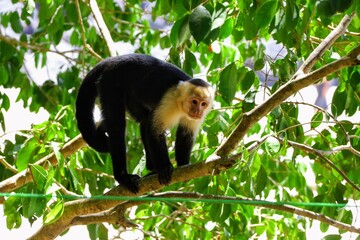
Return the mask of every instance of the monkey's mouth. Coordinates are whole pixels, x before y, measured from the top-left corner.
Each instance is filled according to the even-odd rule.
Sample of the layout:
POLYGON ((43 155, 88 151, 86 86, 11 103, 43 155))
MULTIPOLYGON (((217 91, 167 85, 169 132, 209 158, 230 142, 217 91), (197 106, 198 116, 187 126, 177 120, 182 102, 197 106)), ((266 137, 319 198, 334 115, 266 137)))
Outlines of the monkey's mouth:
POLYGON ((193 114, 188 114, 188 117, 192 118, 190 119, 195 119, 196 120, 201 119, 201 115, 193 114))

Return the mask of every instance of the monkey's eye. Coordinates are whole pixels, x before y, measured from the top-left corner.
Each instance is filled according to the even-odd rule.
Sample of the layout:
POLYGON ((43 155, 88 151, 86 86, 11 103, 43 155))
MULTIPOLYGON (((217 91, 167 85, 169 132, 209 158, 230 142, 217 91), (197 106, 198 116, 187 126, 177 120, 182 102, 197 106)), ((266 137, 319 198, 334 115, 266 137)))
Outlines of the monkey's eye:
POLYGON ((208 105, 207 104, 206 102, 202 102, 201 105, 202 106, 204 107, 208 105))
POLYGON ((197 100, 193 99, 195 100, 192 100, 192 104, 197 105, 198 104, 197 100))

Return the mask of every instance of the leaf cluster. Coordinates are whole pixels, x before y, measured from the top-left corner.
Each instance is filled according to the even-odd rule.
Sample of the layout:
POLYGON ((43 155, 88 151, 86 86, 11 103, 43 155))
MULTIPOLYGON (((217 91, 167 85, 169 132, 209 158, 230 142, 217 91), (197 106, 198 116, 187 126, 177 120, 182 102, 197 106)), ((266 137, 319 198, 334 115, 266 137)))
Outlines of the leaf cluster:
MULTIPOLYGON (((339 23, 345 15, 360 11, 359 1, 311 0, 239 0, 203 1, 161 0, 145 2, 137 0, 119 1, 98 0, 97 4, 119 54, 125 53, 127 45, 135 52, 148 54, 165 53, 166 59, 190 74, 205 78, 216 88, 215 107, 207 117, 194 146, 191 162, 196 163, 209 158, 226 140, 242 119, 292 80, 299 67, 339 23)), ((0 188, 17 172, 30 172, 31 182, 17 184, 12 190, 17 193, 38 194, 56 194, 58 198, 43 197, 37 198, 14 196, 6 198, 4 208, 8 229, 20 228, 23 220, 27 219, 32 223, 40 217, 45 224, 54 224, 66 214, 66 204, 70 200, 62 196, 100 195, 117 185, 112 176, 111 158, 106 154, 100 154, 87 147, 65 157, 60 150, 64 144, 78 135, 74 114, 74 102, 82 77, 101 59, 110 56, 97 19, 88 1, 43 0, 12 1, 15 7, 0 13, 0 128, 6 133, 4 115, 12 106, 5 88, 19 88, 17 100, 23 103, 24 108, 36 113, 43 107, 49 114, 49 118, 43 123, 18 132, 13 139, 1 138, 0 155, 0 188), (30 56, 36 69, 48 69, 48 76, 41 82, 26 69, 30 56), (38 161, 50 155, 55 154, 56 164, 49 160, 40 165, 38 161), (54 65, 54 57, 62 59, 54 65)), ((360 103, 359 67, 353 66, 327 74, 326 79, 315 79, 325 87, 333 86, 335 90, 331 101, 320 107, 305 100, 288 99, 269 111, 260 122, 255 122, 232 153, 243 153, 233 167, 216 175, 197 178, 163 187, 164 192, 177 190, 215 195, 268 199, 279 202, 304 202, 347 203, 360 198, 359 136, 360 132, 357 119, 360 103), (311 184, 307 176, 312 176, 315 180, 311 184)), ((173 203, 155 202, 140 204, 132 212, 131 219, 138 224, 145 237, 200 239, 225 238, 247 239, 254 237, 304 239, 311 220, 269 208, 259 208, 249 205, 198 203, 173 203)), ((358 44, 360 20, 355 16, 345 32, 321 57, 312 69, 316 71, 348 54, 358 44)), ((129 118, 127 128, 129 171, 146 176, 145 159, 138 126, 129 118)), ((323 207, 306 208, 351 226, 354 216, 348 209, 323 207)), ((108 230, 103 223, 89 221, 88 229, 92 239, 107 239, 108 230)), ((174 158, 174 130, 168 133, 170 157, 174 158)), ((326 232, 329 225, 322 223, 320 231, 326 232)))

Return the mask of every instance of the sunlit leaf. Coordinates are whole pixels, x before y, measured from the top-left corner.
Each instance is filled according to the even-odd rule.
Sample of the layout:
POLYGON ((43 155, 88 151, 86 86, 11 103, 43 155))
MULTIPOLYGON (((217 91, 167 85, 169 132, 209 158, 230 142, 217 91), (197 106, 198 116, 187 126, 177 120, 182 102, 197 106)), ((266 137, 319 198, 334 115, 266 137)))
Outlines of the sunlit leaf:
POLYGON ((237 69, 235 63, 231 63, 230 65, 226 66, 226 68, 221 72, 220 76, 220 80, 219 89, 221 94, 225 101, 229 104, 231 104, 232 100, 234 99, 237 87, 237 69))
POLYGON ((271 1, 267 1, 265 2, 257 9, 255 18, 255 22, 258 27, 261 28, 268 26, 272 20, 276 12, 277 8, 278 1, 272 0, 271 1))
POLYGON ((64 205, 62 201, 58 201, 51 209, 48 213, 44 215, 44 224, 49 224, 54 222, 58 219, 60 218, 64 211, 64 205))
POLYGON ((319 111, 318 112, 317 111, 313 117, 312 116, 311 123, 311 128, 315 128, 319 126, 322 122, 323 118, 323 112, 319 111))

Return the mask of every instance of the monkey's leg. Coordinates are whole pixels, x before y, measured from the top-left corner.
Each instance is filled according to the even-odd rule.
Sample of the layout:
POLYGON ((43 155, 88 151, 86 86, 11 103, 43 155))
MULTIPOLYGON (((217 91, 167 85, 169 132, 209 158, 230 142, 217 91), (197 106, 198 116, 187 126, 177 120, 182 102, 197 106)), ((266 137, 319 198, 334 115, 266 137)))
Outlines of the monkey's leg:
POLYGON ((132 192, 136 194, 139 190, 139 185, 138 181, 140 178, 138 175, 128 174, 127 170, 126 155, 126 151, 125 132, 126 128, 125 103, 125 99, 123 95, 115 88, 110 85, 110 87, 102 85, 99 87, 100 91, 100 99, 102 106, 102 111, 107 130, 109 137, 109 148, 112 160, 114 176, 117 181, 128 189, 132 192))
POLYGON ((144 146, 146 157, 146 168, 151 171, 154 171, 153 162, 151 155, 151 152, 149 147, 150 145, 146 136, 146 131, 145 124, 141 123, 140 122, 140 126, 141 138, 144 146))
POLYGON ((175 148, 175 155, 178 167, 179 166, 181 166, 189 164, 190 157, 192 148, 194 143, 194 135, 192 131, 186 128, 181 125, 179 125, 177 129, 176 135, 175 148))
POLYGON ((147 144, 147 148, 150 154, 153 168, 158 174, 159 182, 164 185, 166 185, 170 182, 172 173, 173 171, 173 167, 169 159, 168 153, 168 149, 166 143, 165 134, 157 132, 152 125, 153 124, 151 118, 144 122, 144 133, 146 140, 147 144))

